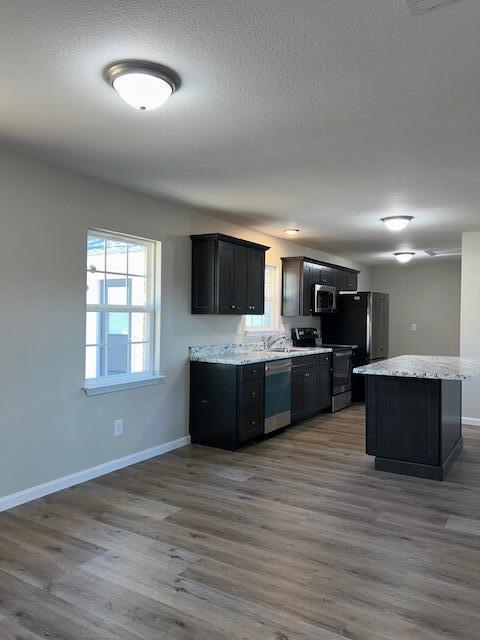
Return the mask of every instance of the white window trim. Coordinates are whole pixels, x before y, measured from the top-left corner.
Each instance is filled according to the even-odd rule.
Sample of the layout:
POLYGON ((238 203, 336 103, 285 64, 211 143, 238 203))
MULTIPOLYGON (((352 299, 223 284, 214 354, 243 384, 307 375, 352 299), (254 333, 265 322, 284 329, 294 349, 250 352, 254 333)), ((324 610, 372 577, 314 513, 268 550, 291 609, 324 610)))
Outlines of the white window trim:
POLYGON ((261 327, 255 328, 247 327, 246 322, 246 315, 243 315, 240 325, 240 333, 247 335, 258 336, 266 335, 265 336, 278 334, 282 327, 280 303, 279 304, 280 297, 279 293, 281 288, 281 271, 276 264, 267 264, 266 262, 265 267, 274 267, 274 284, 273 307, 273 327, 269 328, 261 327))
MULTIPOLYGON (((153 317, 153 324, 151 338, 152 343, 150 354, 152 365, 151 371, 138 374, 131 374, 111 376, 106 376, 99 378, 85 379, 82 389, 88 397, 96 395, 158 384, 167 377, 160 373, 160 304, 161 282, 161 243, 150 239, 116 232, 89 227, 86 234, 93 234, 110 239, 118 239, 122 241, 130 239, 142 242, 153 243, 153 247, 149 259, 151 272, 153 276, 148 295, 151 303, 148 307, 153 317)), ((86 305, 86 311, 98 311, 112 310, 110 305, 86 305)), ((126 307, 115 305, 115 311, 121 311, 128 308, 129 311, 137 309, 132 306, 126 307)), ((146 307, 139 307, 138 311, 145 312, 146 307)))
POLYGON ((167 377, 162 374, 157 375, 143 374, 132 374, 127 376, 121 376, 109 377, 108 380, 104 379, 94 379, 85 381, 83 390, 87 396, 97 395, 129 389, 154 385, 159 383, 167 377))

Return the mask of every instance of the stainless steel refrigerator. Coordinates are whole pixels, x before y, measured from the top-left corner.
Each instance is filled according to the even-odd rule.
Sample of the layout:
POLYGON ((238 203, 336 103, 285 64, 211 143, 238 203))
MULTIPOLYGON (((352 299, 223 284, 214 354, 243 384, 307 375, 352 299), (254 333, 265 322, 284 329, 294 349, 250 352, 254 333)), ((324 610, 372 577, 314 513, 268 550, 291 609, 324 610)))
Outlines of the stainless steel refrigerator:
MULTIPOLYGON (((389 324, 389 294, 378 292, 358 292, 338 295, 338 312, 329 316, 322 317, 321 324, 321 334, 322 342, 331 344, 358 345, 353 349, 352 362, 353 367, 359 366, 383 359, 388 358, 389 324)), ((358 376, 354 375, 352 383, 352 401, 363 401, 365 396, 364 383, 364 376, 358 376)))

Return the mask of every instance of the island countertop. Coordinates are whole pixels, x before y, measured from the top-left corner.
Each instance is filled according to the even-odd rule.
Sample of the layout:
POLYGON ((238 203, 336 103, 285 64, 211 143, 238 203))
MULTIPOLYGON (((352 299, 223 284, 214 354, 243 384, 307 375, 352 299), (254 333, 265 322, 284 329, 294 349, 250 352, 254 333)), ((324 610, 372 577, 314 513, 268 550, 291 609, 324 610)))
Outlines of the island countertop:
POLYGON ((423 378, 445 380, 466 380, 480 375, 480 360, 471 358, 440 356, 404 355, 357 367, 352 371, 357 374, 383 376, 414 378, 423 378))

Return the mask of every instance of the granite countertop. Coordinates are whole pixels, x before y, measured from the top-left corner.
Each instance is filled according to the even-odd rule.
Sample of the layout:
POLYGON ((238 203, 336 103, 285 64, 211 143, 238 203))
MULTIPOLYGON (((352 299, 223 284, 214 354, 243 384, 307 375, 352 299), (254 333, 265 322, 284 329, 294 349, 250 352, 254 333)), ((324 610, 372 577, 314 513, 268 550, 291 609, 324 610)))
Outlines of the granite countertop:
POLYGON ((363 366, 357 367, 352 371, 357 374, 385 376, 453 380, 466 380, 480 375, 480 360, 468 358, 437 356, 404 355, 363 366))
MULTIPOLYGON (((330 353, 333 349, 322 347, 297 349, 290 351, 278 351, 266 349, 264 343, 251 343, 253 344, 217 346, 219 345, 194 347, 190 347, 190 361, 218 364, 241 365, 252 364, 271 361, 288 359, 301 356, 318 354, 323 353, 330 353)), ((285 348, 291 348, 289 345, 285 348)))

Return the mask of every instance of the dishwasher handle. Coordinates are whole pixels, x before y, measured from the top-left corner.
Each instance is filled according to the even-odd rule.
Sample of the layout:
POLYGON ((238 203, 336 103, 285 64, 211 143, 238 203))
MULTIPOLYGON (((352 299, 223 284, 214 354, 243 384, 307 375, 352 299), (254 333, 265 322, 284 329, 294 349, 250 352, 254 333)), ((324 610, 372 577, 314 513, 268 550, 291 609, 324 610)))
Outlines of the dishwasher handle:
POLYGON ((287 373, 291 372, 291 360, 282 360, 281 362, 269 363, 265 364, 265 376, 267 377, 278 374, 283 373, 287 373))

